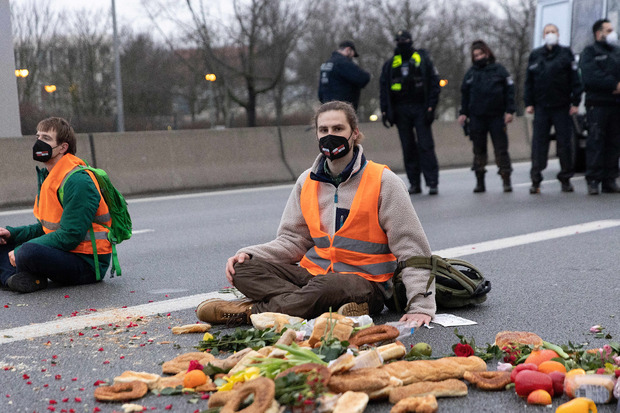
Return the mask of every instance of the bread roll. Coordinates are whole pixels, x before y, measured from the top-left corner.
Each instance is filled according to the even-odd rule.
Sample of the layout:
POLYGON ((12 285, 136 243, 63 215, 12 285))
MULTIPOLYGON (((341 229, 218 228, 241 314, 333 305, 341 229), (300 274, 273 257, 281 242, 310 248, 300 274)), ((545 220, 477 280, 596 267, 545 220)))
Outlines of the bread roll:
POLYGON ((315 320, 315 324, 310 338, 308 342, 311 347, 320 342, 322 337, 328 337, 331 332, 332 337, 336 338, 341 341, 345 341, 349 339, 353 330, 354 322, 349 318, 336 313, 324 313, 315 320))
POLYGON ((384 365, 380 368, 392 376, 401 379, 405 385, 416 382, 427 381, 438 381, 451 378, 462 379, 465 371, 486 371, 487 366, 485 361, 476 356, 470 356, 468 357, 447 357, 435 360, 398 361, 384 365))
POLYGON ((435 413, 438 409, 438 405, 435 396, 431 395, 427 395, 420 397, 411 397, 403 399, 394 405, 390 412, 391 413, 435 413))
POLYGON ((377 350, 381 356, 384 362, 402 358, 406 353, 406 348, 401 342, 397 341, 397 342, 377 347, 377 350))
POLYGON ((202 324, 192 324, 172 327, 171 331, 174 334, 201 333, 205 333, 211 329, 211 325, 207 323, 202 324))
POLYGON ((336 404, 332 413, 362 413, 365 409, 368 403, 369 399, 368 395, 366 393, 358 392, 348 391, 340 396, 336 404))
POLYGON ((501 349, 506 346, 511 345, 532 345, 536 349, 540 348, 543 344, 542 338, 535 334, 530 332, 516 331, 504 331, 497 333, 495 339, 495 344, 501 349))
POLYGON ((155 385, 160 378, 160 375, 143 372, 138 372, 129 370, 122 373, 121 375, 114 378, 114 384, 121 383, 128 383, 134 381, 139 381, 143 382, 148 385, 149 390, 153 389, 155 385))
POLYGON ((303 322, 305 320, 302 318, 296 317, 284 314, 272 312, 263 312, 265 313, 252 314, 250 317, 252 325, 257 329, 262 330, 270 328, 274 328, 279 333, 287 324, 290 325, 303 322))

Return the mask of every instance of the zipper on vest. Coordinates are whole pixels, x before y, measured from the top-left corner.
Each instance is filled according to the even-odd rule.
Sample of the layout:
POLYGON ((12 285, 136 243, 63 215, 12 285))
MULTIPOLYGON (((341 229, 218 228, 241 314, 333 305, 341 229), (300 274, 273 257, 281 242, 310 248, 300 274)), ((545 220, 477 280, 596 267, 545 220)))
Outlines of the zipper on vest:
POLYGON ((337 186, 335 191, 334 198, 334 203, 337 204, 338 202, 338 188, 337 186))

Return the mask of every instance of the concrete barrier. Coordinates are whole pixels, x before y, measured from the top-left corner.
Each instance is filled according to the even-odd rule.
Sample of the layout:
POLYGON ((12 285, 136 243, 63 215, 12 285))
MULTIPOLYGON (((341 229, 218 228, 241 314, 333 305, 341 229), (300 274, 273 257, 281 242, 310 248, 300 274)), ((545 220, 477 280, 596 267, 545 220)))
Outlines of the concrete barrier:
MULTIPOLYGON (((297 176, 311 165, 318 152, 314 129, 306 125, 281 127, 242 128, 219 130, 195 130, 112 133, 82 134, 78 135, 78 156, 90 163, 106 170, 114 183, 125 195, 206 189, 288 182, 293 182, 297 176)), ((31 204, 36 194, 35 164, 31 156, 34 137, 0 139, 0 207, 31 204)), ((397 173, 403 172, 402 152, 396 128, 385 129, 380 122, 361 123, 360 129, 365 136, 363 145, 369 159, 386 164, 397 173)), ((446 168, 470 165, 472 160, 471 142, 464 136, 461 128, 454 122, 434 122, 433 127, 437 155, 441 168, 446 168)), ((529 122, 524 118, 517 118, 508 128, 511 158, 516 161, 530 158, 529 122)), ((489 141, 489 162, 493 171, 493 150, 489 141)))

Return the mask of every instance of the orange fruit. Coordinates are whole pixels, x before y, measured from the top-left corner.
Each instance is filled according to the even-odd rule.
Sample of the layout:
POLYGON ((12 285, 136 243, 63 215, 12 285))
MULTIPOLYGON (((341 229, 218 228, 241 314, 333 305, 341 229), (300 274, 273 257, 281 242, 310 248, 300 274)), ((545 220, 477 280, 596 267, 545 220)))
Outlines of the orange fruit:
POLYGON ((205 373, 201 370, 192 370, 187 372, 183 379, 183 387, 188 388, 194 388, 203 384, 207 383, 207 377, 205 373))
POLYGON ((527 404, 545 405, 549 405, 553 402, 551 396, 546 390, 538 389, 530 393, 527 398, 527 404))
POLYGON ((586 374, 586 372, 584 369, 578 368, 574 368, 576 369, 572 369, 567 372, 565 377, 567 378, 572 377, 576 375, 586 374))
POLYGON ((544 361, 538 365, 538 371, 547 374, 553 371, 557 371, 559 372, 566 373, 566 369, 564 365, 561 363, 557 361, 551 360, 547 360, 549 361, 544 361))
POLYGON ((553 358, 558 358, 559 356, 554 350, 546 349, 540 350, 532 350, 531 352, 524 362, 527 363, 531 363, 536 364, 538 367, 542 362, 550 360, 553 358))

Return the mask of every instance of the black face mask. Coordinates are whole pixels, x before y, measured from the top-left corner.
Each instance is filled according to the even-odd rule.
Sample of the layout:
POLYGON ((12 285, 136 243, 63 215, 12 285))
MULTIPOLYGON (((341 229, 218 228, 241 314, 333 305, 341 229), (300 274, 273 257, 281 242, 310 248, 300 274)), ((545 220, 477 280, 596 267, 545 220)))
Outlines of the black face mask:
POLYGON ((404 55, 409 54, 413 52, 413 47, 412 43, 408 42, 403 42, 401 43, 397 43, 396 49, 395 50, 397 54, 404 55))
POLYGON ((474 61, 474 65, 479 68, 485 67, 489 62, 489 59, 485 57, 474 61))
POLYGON ((33 160, 44 163, 53 158, 52 153, 55 148, 59 146, 53 147, 47 143, 41 140, 37 139, 33 147, 33 160))
MULTIPOLYGON (((350 147, 348 142, 348 138, 336 135, 329 134, 319 139, 319 148, 321 153, 325 155, 328 159, 333 160, 338 159, 343 157, 350 152, 350 147)), ((350 138, 352 134, 348 137, 350 138)))

